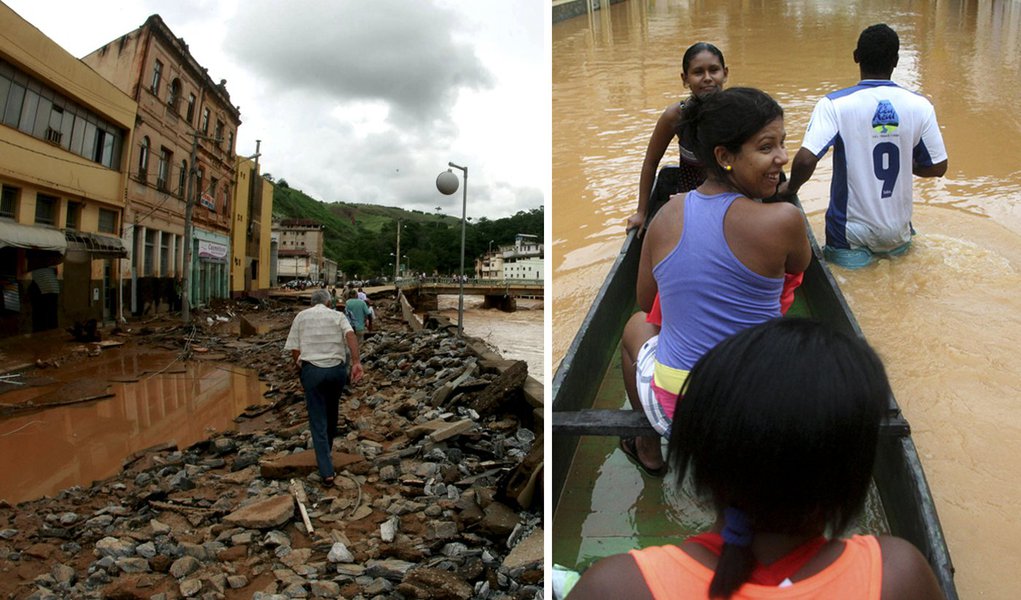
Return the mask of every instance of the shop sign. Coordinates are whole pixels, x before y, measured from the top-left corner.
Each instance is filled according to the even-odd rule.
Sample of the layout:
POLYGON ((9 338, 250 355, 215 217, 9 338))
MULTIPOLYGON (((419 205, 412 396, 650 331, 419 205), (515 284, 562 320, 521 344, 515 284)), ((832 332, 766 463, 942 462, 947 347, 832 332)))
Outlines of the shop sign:
POLYGON ((212 259, 215 260, 224 260, 227 255, 228 248, 224 245, 212 242, 199 240, 198 243, 198 254, 200 258, 212 259))

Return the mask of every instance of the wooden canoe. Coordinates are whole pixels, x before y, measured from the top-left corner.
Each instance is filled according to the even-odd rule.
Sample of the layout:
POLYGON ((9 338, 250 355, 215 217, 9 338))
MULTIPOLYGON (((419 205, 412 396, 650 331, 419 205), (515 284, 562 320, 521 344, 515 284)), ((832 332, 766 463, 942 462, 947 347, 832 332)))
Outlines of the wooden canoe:
MULTIPOLYGON (((643 414, 627 410, 592 409, 593 401, 603 383, 603 376, 620 378, 619 369, 612 364, 624 325, 635 309, 635 284, 642 241, 631 230, 628 234, 620 252, 555 374, 553 381, 552 425, 553 435, 552 489, 553 507, 556 514, 581 436, 629 436, 653 432, 643 414)), ((948 600, 958 599, 953 577, 954 570, 936 510, 909 427, 892 396, 887 416, 883 424, 873 477, 889 532, 912 542, 929 561, 948 600)), ((798 302, 812 316, 846 332, 862 337, 862 332, 824 260, 817 242, 809 231, 813 257, 798 291, 798 302)), ((664 167, 658 175, 651 199, 649 219, 677 188, 677 167, 664 167)))

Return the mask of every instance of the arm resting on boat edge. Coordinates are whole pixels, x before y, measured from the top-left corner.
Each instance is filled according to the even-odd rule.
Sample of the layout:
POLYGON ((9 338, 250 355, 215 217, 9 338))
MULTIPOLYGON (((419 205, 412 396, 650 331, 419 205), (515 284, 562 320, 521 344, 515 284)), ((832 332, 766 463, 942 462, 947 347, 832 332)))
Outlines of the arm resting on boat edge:
POLYGON ((654 243, 653 236, 646 235, 641 250, 636 281, 636 297, 638 305, 641 311, 648 313, 652 310, 653 304, 658 292, 658 286, 652 272, 653 268, 651 250, 654 243))
POLYGON ((638 228, 638 234, 640 238, 648 225, 649 198, 651 197, 658 166, 675 135, 674 127, 681 114, 680 105, 676 103, 665 109, 660 117, 650 138, 643 163, 640 178, 638 205, 635 213, 628 218, 626 229, 638 228))
POLYGON ((802 185, 810 179, 815 169, 819 159, 810 151, 803 147, 799 149, 792 162, 789 179, 785 182, 781 182, 778 188, 777 195, 787 201, 796 194, 802 185))

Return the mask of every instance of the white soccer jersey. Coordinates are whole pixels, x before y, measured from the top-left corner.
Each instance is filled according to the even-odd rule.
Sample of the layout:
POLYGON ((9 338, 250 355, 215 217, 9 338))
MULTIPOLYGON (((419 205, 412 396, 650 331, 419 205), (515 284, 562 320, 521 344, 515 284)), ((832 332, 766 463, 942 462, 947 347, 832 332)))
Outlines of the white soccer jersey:
POLYGON ((910 241, 912 205, 912 165, 930 166, 946 159, 947 155, 932 104, 922 96, 906 90, 887 80, 864 80, 855 86, 829 94, 818 102, 812 114, 802 146, 821 159, 830 146, 834 147, 833 170, 829 207, 826 214, 826 244, 835 248, 865 247, 878 252, 891 250, 910 241))

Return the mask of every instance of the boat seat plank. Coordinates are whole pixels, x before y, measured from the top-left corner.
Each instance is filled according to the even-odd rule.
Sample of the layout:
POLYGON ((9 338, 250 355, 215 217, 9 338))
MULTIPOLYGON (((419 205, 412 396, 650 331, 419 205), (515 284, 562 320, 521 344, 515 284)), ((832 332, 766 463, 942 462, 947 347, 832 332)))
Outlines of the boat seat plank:
MULTIPOLYGON (((609 409, 585 409, 576 411, 553 411, 552 429, 554 435, 579 435, 628 437, 650 435, 658 435, 649 423, 644 413, 638 411, 609 409)), ((891 411, 881 424, 880 435, 897 437, 910 435, 910 427, 899 411, 891 411)))

